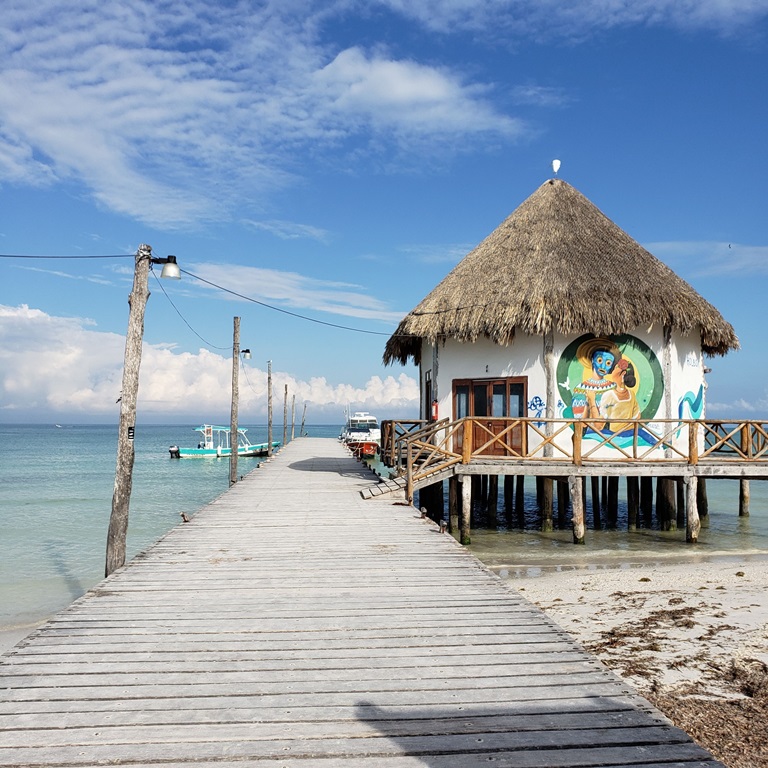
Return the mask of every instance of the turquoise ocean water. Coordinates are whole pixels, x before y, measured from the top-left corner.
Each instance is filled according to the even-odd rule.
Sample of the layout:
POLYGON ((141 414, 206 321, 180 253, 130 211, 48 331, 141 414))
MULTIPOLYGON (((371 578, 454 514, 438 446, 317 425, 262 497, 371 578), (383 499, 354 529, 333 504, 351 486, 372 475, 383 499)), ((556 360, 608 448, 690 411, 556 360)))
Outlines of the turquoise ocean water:
MULTIPOLYGON (((103 578, 107 536, 115 474, 117 426, 39 425, 0 425, 0 628, 25 628, 67 606, 103 578)), ((191 515, 225 491, 229 483, 229 459, 171 460, 168 449, 171 444, 196 447, 199 437, 193 426, 136 426, 135 457, 127 546, 128 559, 150 546, 173 527, 181 523, 181 511, 191 515)), ((338 437, 340 425, 306 427, 311 436, 338 437)), ((252 442, 267 442, 267 427, 244 425, 252 442)), ((261 458, 238 458, 238 474, 244 474, 256 467, 261 458)), ((273 439, 282 441, 282 424, 274 426, 273 439)))
MULTIPOLYGON (((68 605, 102 579, 115 470, 117 426, 0 425, 0 628, 26 628, 68 605)), ((500 512, 492 522, 483 521, 479 509, 474 519, 471 550, 502 576, 529 575, 545 569, 629 567, 636 562, 688 558, 765 556, 768 551, 768 483, 751 481, 751 516, 739 519, 737 481, 709 481, 710 524, 695 547, 685 544, 685 531, 663 532, 653 528, 627 533, 623 501, 616 529, 588 530, 586 546, 574 546, 569 527, 546 534, 539 532, 533 483, 527 488, 525 520, 507 520, 500 512)), ((195 426, 137 426, 135 442, 136 455, 128 531, 128 558, 135 556, 181 522, 180 512, 190 515, 228 489, 229 460, 171 460, 168 453, 169 445, 197 445, 195 426)), ((341 424, 305 427, 310 436, 336 438, 342 428, 341 424)), ((266 441, 266 426, 252 426, 247 435, 256 442, 266 441)), ((249 472, 261 460, 239 458, 239 475, 249 472)), ((282 423, 273 430, 275 439, 282 440, 282 423)))

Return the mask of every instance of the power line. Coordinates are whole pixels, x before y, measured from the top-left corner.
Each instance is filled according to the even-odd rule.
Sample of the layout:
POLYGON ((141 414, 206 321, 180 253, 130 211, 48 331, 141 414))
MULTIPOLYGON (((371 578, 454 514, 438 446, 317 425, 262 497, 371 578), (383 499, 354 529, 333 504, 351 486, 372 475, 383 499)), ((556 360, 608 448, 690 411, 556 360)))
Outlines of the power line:
POLYGON ((181 268, 182 273, 229 294, 272 310, 278 312, 314 323, 334 328, 373 335, 390 336, 391 334, 387 332, 380 332, 352 327, 320 320, 268 304, 223 287, 181 268))
POLYGON ((104 259, 131 258, 135 258, 135 254, 103 255, 28 255, 0 254, 0 258, 17 259, 104 259))
MULTIPOLYGON (((343 330, 371 335, 390 336, 390 332, 382 332, 358 328, 325 321, 275 306, 244 295, 214 283, 184 269, 180 269, 181 272, 199 281, 231 295, 271 310, 313 323, 343 330)), ((17 259, 100 259, 135 258, 135 254, 103 255, 28 255, 0 254, 0 258, 17 259)), ((208 346, 217 349, 224 349, 229 348, 213 345, 208 342, 193 329, 170 299, 161 283, 161 288, 176 312, 189 329, 208 346)))

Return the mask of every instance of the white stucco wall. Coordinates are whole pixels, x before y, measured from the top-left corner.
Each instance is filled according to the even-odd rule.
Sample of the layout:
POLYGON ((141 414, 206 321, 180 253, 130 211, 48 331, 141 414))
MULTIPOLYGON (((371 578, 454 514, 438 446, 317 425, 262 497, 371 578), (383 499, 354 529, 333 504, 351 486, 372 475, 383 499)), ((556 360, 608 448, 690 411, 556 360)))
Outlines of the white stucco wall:
MULTIPOLYGON (((544 357, 544 337, 519 334, 509 346, 498 346, 483 338, 470 345, 449 340, 435 348, 428 344, 423 345, 421 366, 422 390, 427 370, 432 374, 433 396, 437 395, 440 418, 452 417, 452 384, 455 379, 488 379, 525 376, 527 380, 528 417, 544 416, 548 405, 554 418, 562 418, 569 403, 564 402, 556 384, 563 384, 570 393, 579 381, 554 382, 554 402, 548 402, 544 357)), ((652 352, 658 362, 659 377, 663 390, 653 418, 704 418, 704 365, 698 332, 685 336, 677 332, 672 333, 666 350, 663 328, 654 326, 650 329, 637 329, 629 335, 636 338, 652 352)), ((556 378, 558 364, 569 345, 582 334, 571 336, 554 334, 553 357, 553 371, 556 378)), ((430 404, 422 403, 422 417, 427 419, 430 404)), ((651 378, 646 369, 644 390, 648 389, 651 378)), ((638 357, 639 351, 634 349, 629 354, 638 357)))

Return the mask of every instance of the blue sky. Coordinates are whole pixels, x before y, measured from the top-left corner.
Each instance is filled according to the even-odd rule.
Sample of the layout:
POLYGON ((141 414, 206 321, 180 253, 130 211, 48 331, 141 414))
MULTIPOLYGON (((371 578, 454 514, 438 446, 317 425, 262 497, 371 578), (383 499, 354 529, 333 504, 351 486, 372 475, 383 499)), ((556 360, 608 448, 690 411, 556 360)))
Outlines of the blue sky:
POLYGON ((384 343, 399 321, 470 250, 550 176, 552 159, 563 161, 559 175, 586 195, 614 221, 687 280, 735 326, 743 350, 709 362, 709 416, 765 418, 768 406, 764 305, 768 283, 766 164, 768 0, 346 0, 251 2, 88 0, 79 2, 4 0, 0 34, 0 254, 122 257, 107 259, 0 259, 0 421, 116 422, 133 258, 139 243, 151 244, 155 256, 176 255, 181 268, 256 301, 238 299, 186 275, 181 282, 150 279, 138 419, 150 424, 228 419, 233 317, 241 316, 241 345, 254 353, 241 376, 241 423, 265 421, 266 360, 270 360, 280 410, 285 383, 312 423, 339 423, 347 404, 386 417, 416 415, 416 369, 381 366, 384 343), (316 323, 271 309, 263 304, 320 321, 316 323))

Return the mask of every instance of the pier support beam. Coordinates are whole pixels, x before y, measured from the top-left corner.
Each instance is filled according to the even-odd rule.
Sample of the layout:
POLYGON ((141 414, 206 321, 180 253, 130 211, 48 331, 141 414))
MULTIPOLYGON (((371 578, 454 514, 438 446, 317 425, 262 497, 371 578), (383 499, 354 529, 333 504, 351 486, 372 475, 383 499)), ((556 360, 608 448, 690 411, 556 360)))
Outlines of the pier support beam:
POLYGON ((697 490, 698 478, 695 476, 685 478, 686 491, 685 495, 686 503, 686 541, 692 543, 697 543, 701 527, 697 507, 697 490))
POLYGON ((740 480, 739 503, 739 517, 747 517, 750 513, 750 487, 749 480, 743 479, 740 480))
POLYGON ((459 477, 462 491, 461 495, 462 499, 461 508, 460 535, 459 540, 462 545, 469 545, 471 542, 471 521, 472 499, 472 480, 471 476, 464 475, 459 477))
POLYGON ((460 485, 458 476, 454 476, 449 479, 449 531, 455 538, 459 538, 459 526, 460 512, 459 487, 460 485))
POLYGON ((585 520, 582 489, 583 479, 579 476, 569 476, 568 481, 568 487, 570 494, 573 515, 572 519, 573 527, 573 540, 575 544, 585 544, 585 520))

